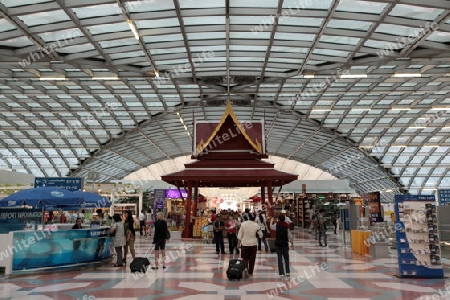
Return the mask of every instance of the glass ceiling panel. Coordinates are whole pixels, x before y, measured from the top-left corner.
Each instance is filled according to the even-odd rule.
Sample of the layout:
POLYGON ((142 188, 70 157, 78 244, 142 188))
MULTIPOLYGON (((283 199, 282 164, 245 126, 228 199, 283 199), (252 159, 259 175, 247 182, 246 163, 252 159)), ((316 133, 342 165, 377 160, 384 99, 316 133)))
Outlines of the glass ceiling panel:
POLYGON ((5 41, 0 41, 0 45, 5 45, 5 46, 21 48, 23 47, 30 46, 34 45, 34 43, 30 41, 27 37, 23 36, 20 36, 22 37, 12 39, 5 41))
POLYGON ((280 25, 303 26, 306 27, 318 27, 322 25, 324 19, 320 18, 303 18, 293 17, 291 18, 284 18, 280 19, 279 24, 280 25))
POLYGON ((404 17, 413 19, 426 20, 434 20, 437 16, 443 12, 443 10, 434 8, 420 7, 410 5, 402 4, 396 4, 389 14, 389 15, 393 16, 404 17))
POLYGON ((127 38, 125 39, 114 40, 106 41, 99 41, 99 42, 103 49, 115 47, 118 47, 132 45, 137 45, 138 43, 136 39, 134 38, 127 38))
POLYGON ((64 21, 69 21, 70 19, 67 15, 63 10, 53 10, 55 11, 44 12, 40 12, 35 14, 20 16, 19 17, 27 26, 32 27, 30 26, 49 24, 56 23, 64 21))
POLYGON ((365 46, 373 48, 384 49, 395 49, 397 48, 397 44, 401 44, 399 43, 393 43, 382 41, 371 40, 367 40, 364 45, 365 46), (389 48, 390 47, 392 48, 389 48))
POLYGON ((185 26, 194 25, 201 25, 205 26, 212 25, 225 25, 225 16, 198 16, 196 17, 187 17, 183 18, 184 24, 185 26))
POLYGON ((178 41, 183 41, 183 37, 180 32, 176 34, 172 34, 156 36, 146 36, 142 37, 144 41, 144 42, 149 43, 163 42, 178 41))
POLYGON ((367 31, 369 28, 373 23, 360 21, 348 20, 342 20, 332 19, 328 22, 327 27, 334 28, 345 29, 358 30, 367 31))
POLYGON ((179 22, 177 18, 164 18, 166 19, 150 20, 139 20, 135 21, 136 25, 139 29, 152 28, 163 28, 178 27, 180 26, 179 22))
POLYGON ((290 8, 289 11, 293 14, 297 11, 301 9, 320 9, 325 10, 329 9, 332 1, 331 0, 309 1, 289 0, 285 0, 283 3, 283 9, 290 8))
POLYGON ((104 16, 117 15, 123 13, 117 4, 104 4, 102 5, 96 5, 84 7, 76 8, 76 7, 71 9, 75 12, 79 19, 83 19, 88 18, 104 16))
MULTIPOLYGON (((266 1, 254 0, 243 1, 239 0, 230 0, 230 7, 246 7, 265 8, 277 8, 278 4, 278 0, 264 0, 266 1)), ((204 0, 202 1, 206 1, 208 0, 204 0)))
POLYGON ((112 59, 116 59, 127 58, 143 56, 144 54, 144 52, 142 51, 137 51, 133 52, 119 53, 114 54, 110 54, 110 56, 112 59))
POLYGON ((200 0, 194 0, 196 1, 190 0, 179 0, 180 6, 182 9, 185 8, 220 8, 225 7, 225 3, 224 1, 220 1, 200 0))
POLYGON ((437 42, 446 43, 450 42, 450 33, 448 32, 435 31, 429 35, 426 40, 434 41, 437 42))
MULTIPOLYGON (((316 35, 311 34, 291 33, 287 33, 277 32, 275 35, 275 40, 284 40, 303 41, 313 41, 316 35)), ((266 32, 269 36, 270 38, 270 32, 266 32)), ((258 35, 259 36, 261 33, 258 34, 258 35)))
POLYGON ((28 5, 42 3, 51 2, 53 1, 45 0, 2 0, 1 3, 7 7, 14 7, 28 5))
MULTIPOLYGON (((257 51, 264 52, 267 50, 267 46, 254 46, 236 45, 229 45, 230 51, 257 51)), ((272 49, 274 48, 273 46, 272 49)))
POLYGON ((5 19, 0 19, 0 32, 4 32, 17 28, 11 24, 5 19))
POLYGON ((139 12, 156 11, 175 10, 173 2, 165 0, 146 0, 142 1, 128 1, 124 4, 129 12, 139 12))
MULTIPOLYGON (((188 39, 191 40, 210 40, 221 39, 225 39, 226 35, 226 33, 224 32, 201 32, 197 33, 187 33, 188 39)), ((254 35, 254 34, 250 32, 247 34, 255 36, 254 35)), ((232 33, 230 33, 230 38, 233 38, 232 33)))
POLYGON ((58 47, 63 47, 63 46, 68 44, 71 40, 75 38, 81 37, 84 35, 83 34, 80 29, 76 28, 72 28, 70 29, 53 32, 47 32, 39 34, 38 34, 45 42, 58 41, 59 41, 58 45, 61 45, 58 47))
POLYGON ((421 32, 421 28, 415 28, 404 26, 392 24, 381 24, 376 28, 375 32, 388 34, 391 35, 405 36, 409 36, 413 37, 419 35, 417 34, 421 32))
POLYGON ((90 43, 87 44, 77 45, 65 47, 63 48, 57 49, 57 52, 62 53, 80 53, 92 50, 93 50, 96 48, 90 43))
POLYGON ((323 35, 322 37, 321 35, 320 41, 323 42, 333 43, 347 45, 355 45, 361 40, 358 38, 347 37, 341 36, 337 36, 323 35))
POLYGON ((335 50, 319 49, 315 49, 313 53, 316 54, 318 54, 330 56, 347 57, 349 54, 349 52, 335 50))
MULTIPOLYGON (((151 56, 152 55, 157 55, 181 53, 185 53, 187 48, 181 47, 178 48, 158 49, 150 49, 151 56)), ((145 37, 144 38, 145 40, 145 37)))
POLYGON ((382 3, 377 3, 366 1, 348 0, 344 0, 346 1, 340 1, 340 2, 336 10, 338 11, 355 12, 361 12, 373 14, 380 14, 386 6, 388 4, 382 3))
POLYGON ((124 22, 112 24, 105 24, 87 27, 87 28, 91 34, 96 35, 106 33, 111 33, 125 31, 130 31, 131 34, 131 31, 129 26, 124 20, 124 22))
POLYGON ((276 46, 272 46, 271 51, 272 52, 280 52, 297 53, 302 53, 306 54, 308 50, 307 48, 291 47, 276 46))
POLYGON ((221 51, 226 51, 226 46, 224 45, 220 45, 216 46, 196 46, 190 47, 191 52, 197 52, 206 53, 210 51, 216 52, 221 51))

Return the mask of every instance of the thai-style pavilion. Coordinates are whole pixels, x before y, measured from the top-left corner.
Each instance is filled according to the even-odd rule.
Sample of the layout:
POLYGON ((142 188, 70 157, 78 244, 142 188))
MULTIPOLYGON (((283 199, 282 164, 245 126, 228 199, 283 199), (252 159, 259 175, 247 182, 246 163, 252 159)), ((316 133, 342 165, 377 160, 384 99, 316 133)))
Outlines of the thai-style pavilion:
POLYGON ((191 219, 197 208, 198 187, 261 187, 261 204, 266 204, 270 211, 273 216, 273 192, 275 188, 289 183, 297 179, 297 175, 282 172, 274 169, 274 164, 261 160, 267 157, 265 143, 264 119, 258 122, 239 122, 233 110, 232 105, 228 102, 224 114, 219 122, 199 121, 194 121, 193 150, 192 158, 198 160, 192 163, 185 164, 185 170, 161 176, 163 180, 168 183, 187 190, 185 228, 182 237, 187 238, 192 237, 191 228, 192 230, 191 219), (266 189, 268 202, 266 203, 266 189))

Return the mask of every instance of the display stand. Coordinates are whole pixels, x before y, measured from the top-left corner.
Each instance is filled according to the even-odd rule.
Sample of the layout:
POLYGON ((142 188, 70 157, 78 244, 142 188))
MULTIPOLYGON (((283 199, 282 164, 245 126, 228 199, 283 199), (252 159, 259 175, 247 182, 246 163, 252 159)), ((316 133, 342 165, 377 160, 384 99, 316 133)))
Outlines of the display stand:
POLYGON ((399 277, 418 278, 443 278, 444 274, 441 259, 440 240, 438 230, 438 224, 435 200, 434 195, 395 195, 396 230, 396 235, 398 255, 399 273, 399 277))

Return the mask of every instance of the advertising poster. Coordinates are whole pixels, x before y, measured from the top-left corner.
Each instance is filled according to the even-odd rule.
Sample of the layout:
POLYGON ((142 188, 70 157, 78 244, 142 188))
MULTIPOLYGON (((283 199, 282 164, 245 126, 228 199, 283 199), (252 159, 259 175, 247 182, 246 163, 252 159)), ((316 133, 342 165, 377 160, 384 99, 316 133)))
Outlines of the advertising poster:
POLYGON ((370 222, 372 223, 383 222, 383 214, 381 208, 381 201, 380 192, 373 192, 368 194, 368 201, 370 218, 370 222))

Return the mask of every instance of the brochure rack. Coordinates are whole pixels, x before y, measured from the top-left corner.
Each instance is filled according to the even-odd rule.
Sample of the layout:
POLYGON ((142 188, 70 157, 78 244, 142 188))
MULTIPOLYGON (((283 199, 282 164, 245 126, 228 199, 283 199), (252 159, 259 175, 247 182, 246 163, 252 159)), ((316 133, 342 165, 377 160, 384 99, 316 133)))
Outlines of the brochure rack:
POLYGON ((396 195, 395 199, 396 227, 396 236, 398 253, 399 277, 424 278, 444 278, 443 268, 441 262, 441 255, 436 206, 434 196, 410 195, 396 195))

